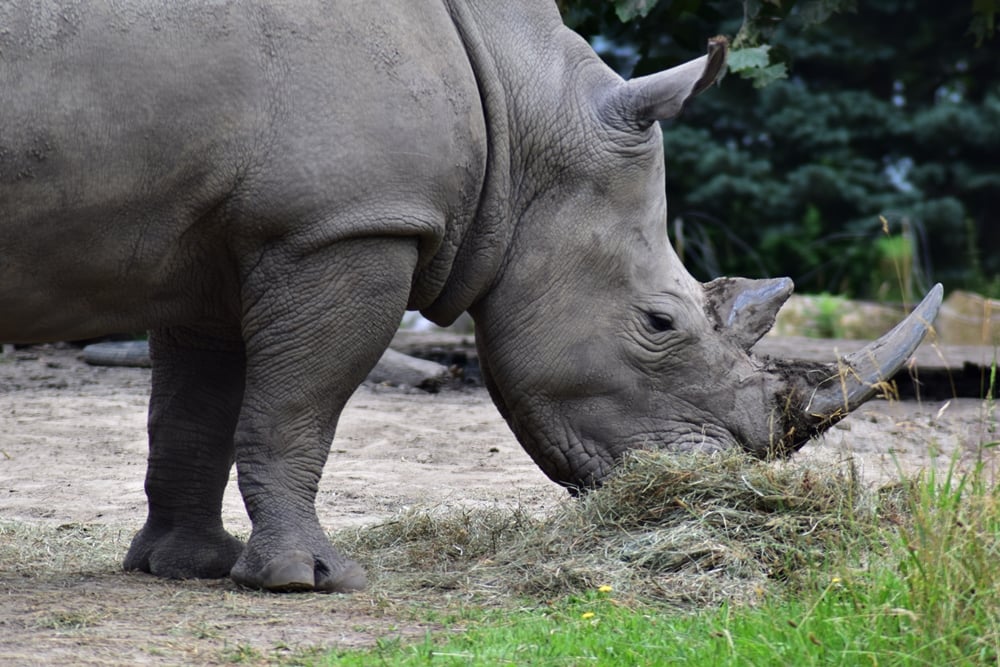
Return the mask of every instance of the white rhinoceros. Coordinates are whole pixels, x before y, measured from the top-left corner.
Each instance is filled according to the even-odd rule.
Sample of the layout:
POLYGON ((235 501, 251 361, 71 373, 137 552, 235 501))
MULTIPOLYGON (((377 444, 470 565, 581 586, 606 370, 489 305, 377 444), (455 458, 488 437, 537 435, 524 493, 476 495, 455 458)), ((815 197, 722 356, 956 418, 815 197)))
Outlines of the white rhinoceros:
POLYGON ((0 11, 0 341, 29 342, 92 337, 111 331, 150 329, 154 369, 149 418, 148 519, 129 549, 124 566, 168 577, 220 577, 261 589, 346 591, 364 586, 364 572, 330 545, 316 517, 314 498, 339 415, 348 398, 385 349, 406 308, 445 325, 467 309, 473 316, 490 394, 520 442, 551 479, 573 490, 599 484, 627 449, 715 450, 741 447, 761 456, 791 451, 871 396, 873 383, 894 373, 918 344, 941 299, 939 288, 892 334, 838 367, 760 361, 749 353, 793 288, 790 280, 720 279, 703 286, 684 269, 667 241, 661 131, 656 121, 676 116, 690 97, 712 85, 725 62, 725 41, 711 41, 707 56, 659 74, 625 81, 604 65, 583 39, 564 27, 551 0, 391 0, 356 4, 324 0, 9 0, 0 11), (224 530, 219 510, 232 462, 254 530, 245 545, 224 530))

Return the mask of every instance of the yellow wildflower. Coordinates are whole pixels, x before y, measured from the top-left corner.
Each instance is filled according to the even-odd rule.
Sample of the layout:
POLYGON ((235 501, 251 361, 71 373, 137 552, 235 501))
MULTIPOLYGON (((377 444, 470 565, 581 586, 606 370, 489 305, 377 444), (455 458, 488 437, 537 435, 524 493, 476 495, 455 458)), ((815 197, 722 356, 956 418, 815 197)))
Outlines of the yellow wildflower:
POLYGON ((596 613, 588 611, 581 614, 581 619, 587 620, 592 618, 596 615, 594 614, 596 613))
POLYGON ((597 590, 601 593, 609 593, 613 591, 612 586, 608 585, 601 585, 597 590))

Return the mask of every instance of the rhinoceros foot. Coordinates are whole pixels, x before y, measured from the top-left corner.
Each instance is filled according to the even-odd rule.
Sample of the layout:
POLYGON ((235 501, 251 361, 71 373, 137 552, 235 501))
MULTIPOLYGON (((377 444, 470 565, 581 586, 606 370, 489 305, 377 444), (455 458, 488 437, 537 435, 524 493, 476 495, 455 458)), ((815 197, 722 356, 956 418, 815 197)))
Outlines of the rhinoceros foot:
POLYGON ((366 574, 359 564, 342 556, 324 539, 318 542, 315 549, 306 550, 286 545, 285 549, 270 557, 261 557, 255 548, 265 540, 256 541, 253 536, 231 571, 232 578, 236 583, 246 587, 277 592, 292 592, 309 591, 345 593, 363 589, 367 584, 366 574))
POLYGON ((161 577, 179 579, 202 578, 222 578, 227 577, 244 549, 244 543, 220 528, 208 531, 175 530, 157 530, 147 525, 134 537, 124 561, 124 569, 145 572, 161 577))
POLYGON ((299 550, 293 550, 281 554, 272 559, 255 575, 246 576, 240 568, 234 568, 232 576, 235 581, 245 586, 279 592, 319 591, 324 592, 349 592, 363 589, 366 584, 366 576, 363 569, 354 561, 343 561, 335 574, 331 572, 322 561, 318 561, 310 553, 299 550))

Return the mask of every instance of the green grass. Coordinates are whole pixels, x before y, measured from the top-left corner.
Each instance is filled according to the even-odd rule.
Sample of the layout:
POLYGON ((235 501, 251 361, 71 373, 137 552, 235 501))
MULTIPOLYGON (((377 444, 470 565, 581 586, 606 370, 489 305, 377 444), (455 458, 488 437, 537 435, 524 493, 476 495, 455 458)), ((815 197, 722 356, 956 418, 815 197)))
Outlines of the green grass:
POLYGON ((441 629, 414 643, 385 642, 373 648, 296 657, 295 665, 549 665, 554 666, 615 665, 988 665, 1000 662, 1000 493, 981 466, 969 474, 928 475, 894 488, 891 505, 899 510, 865 544, 853 539, 824 557, 822 566, 802 571, 761 593, 756 602, 716 605, 688 612, 643 598, 642 593, 593 590, 548 601, 535 597, 493 607, 461 606, 446 612, 426 612, 441 629))
POLYGON ((393 643, 360 652, 333 652, 313 665, 587 665, 654 665, 658 664, 729 665, 906 665, 995 664, 997 644, 986 641, 970 643, 962 641, 976 626, 953 628, 941 624, 928 633, 919 611, 912 611, 906 583, 885 571, 873 581, 851 582, 833 577, 821 590, 798 598, 776 599, 753 608, 728 606, 689 615, 647 607, 615 603, 614 599, 573 598, 548 606, 510 611, 486 611, 456 634, 426 638, 422 643, 406 646, 393 643))

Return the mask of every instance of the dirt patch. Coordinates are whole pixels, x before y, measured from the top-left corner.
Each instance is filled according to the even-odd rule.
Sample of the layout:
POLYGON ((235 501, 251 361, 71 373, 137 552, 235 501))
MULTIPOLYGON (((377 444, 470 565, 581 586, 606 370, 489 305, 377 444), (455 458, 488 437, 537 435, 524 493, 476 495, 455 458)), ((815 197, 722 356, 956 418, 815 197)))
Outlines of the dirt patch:
MULTIPOLYGON (((240 591, 228 582, 169 582, 120 571, 119 565, 133 533, 144 520, 145 418, 149 370, 89 367, 78 360, 76 351, 46 348, 0 363, 0 595, 0 664, 211 664, 239 658, 251 663, 295 648, 364 646, 386 637, 419 637, 428 629, 376 589, 351 596, 302 595, 276 596, 240 591)), ((331 530, 378 524, 410 507, 517 506, 540 512, 567 500, 564 492, 546 479, 517 444, 483 390, 444 391, 434 394, 365 384, 354 396, 343 416, 317 501, 320 520, 331 530)), ((983 453, 978 445, 999 439, 990 407, 979 400, 959 399, 947 403, 874 402, 834 428, 823 440, 808 444, 800 455, 834 461, 853 455, 864 477, 876 484, 928 466, 946 467, 954 454, 967 466, 983 453)), ((231 531, 245 535, 250 528, 233 483, 225 499, 224 518, 231 531)), ((430 602, 449 593, 428 592, 430 602)))

